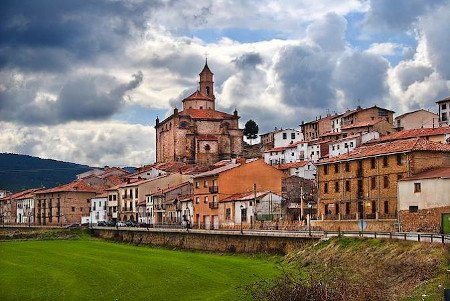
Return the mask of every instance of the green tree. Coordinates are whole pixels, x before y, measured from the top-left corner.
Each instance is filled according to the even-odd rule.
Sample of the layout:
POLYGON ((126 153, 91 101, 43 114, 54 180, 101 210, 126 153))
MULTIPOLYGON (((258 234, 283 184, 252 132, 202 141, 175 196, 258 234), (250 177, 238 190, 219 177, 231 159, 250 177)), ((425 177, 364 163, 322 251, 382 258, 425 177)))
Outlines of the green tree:
POLYGON ((245 135, 247 139, 249 139, 251 144, 252 144, 252 140, 257 138, 257 135, 259 131, 259 128, 255 121, 251 120, 250 120, 246 122, 245 127, 243 133, 244 137, 245 135))

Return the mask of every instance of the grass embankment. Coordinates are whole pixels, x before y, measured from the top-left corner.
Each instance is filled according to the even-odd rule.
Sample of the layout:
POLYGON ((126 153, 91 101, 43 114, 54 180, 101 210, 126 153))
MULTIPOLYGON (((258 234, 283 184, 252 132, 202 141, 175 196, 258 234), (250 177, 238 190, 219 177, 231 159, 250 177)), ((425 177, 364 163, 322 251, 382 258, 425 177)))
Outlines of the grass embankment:
POLYGON ((253 286, 253 294, 257 299, 266 300, 361 300, 434 300, 439 301, 443 300, 443 288, 450 285, 447 277, 448 261, 448 251, 441 245, 433 244, 371 239, 335 238, 308 247, 286 257, 290 269, 274 281, 264 281, 253 286))
POLYGON ((267 258, 241 255, 226 255, 152 248, 107 242, 82 236, 78 239, 67 240, 25 241, 16 241, 0 242, 0 300, 241 300, 250 299, 244 288, 249 284, 262 279, 270 279, 279 274, 277 263, 282 257, 271 257, 267 258))

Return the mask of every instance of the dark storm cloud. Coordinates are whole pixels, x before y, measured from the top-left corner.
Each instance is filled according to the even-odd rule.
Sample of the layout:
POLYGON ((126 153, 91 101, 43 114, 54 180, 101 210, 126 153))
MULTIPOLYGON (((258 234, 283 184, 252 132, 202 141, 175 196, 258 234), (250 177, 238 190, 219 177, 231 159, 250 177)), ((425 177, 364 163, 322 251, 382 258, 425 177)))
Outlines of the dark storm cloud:
POLYGON ((436 6, 443 4, 446 0, 394 0, 396 1, 388 0, 370 0, 370 8, 366 18, 366 24, 370 29, 377 30, 383 30, 387 29, 394 30, 407 30, 413 22, 417 21, 417 18, 436 6))
POLYGON ((46 0, 36 1, 32 0, 16 1, 0 1, 0 68, 23 68, 29 70, 47 71, 64 70, 69 67, 71 61, 80 61, 85 63, 101 53, 110 53, 118 51, 124 46, 123 41, 135 29, 143 29, 145 25, 146 13, 150 7, 158 6, 159 2, 131 1, 84 0, 86 1, 72 0, 58 1, 46 0))
POLYGON ((283 86, 282 94, 284 102, 289 105, 302 107, 315 108, 327 108, 333 104, 334 94, 334 90, 331 86, 331 77, 334 65, 331 57, 317 48, 306 46, 289 46, 280 51, 280 58, 275 67, 278 76, 283 86))
POLYGON ((106 76, 93 76, 77 77, 65 83, 56 99, 50 99, 45 96, 38 97, 39 91, 39 82, 32 81, 21 84, 10 83, 5 90, 0 92, 0 116, 2 120, 6 120, 17 121, 24 124, 53 124, 62 123, 75 120, 95 120, 108 118, 118 111, 123 103, 123 98, 126 92, 134 89, 139 86, 143 79, 143 73, 140 71, 133 75, 133 79, 127 83, 118 83, 112 77, 106 76))
POLYGON ((389 65, 385 59, 379 56, 367 53, 361 53, 357 52, 350 55, 343 57, 339 62, 336 67, 333 77, 337 88, 343 91, 345 94, 347 101, 354 104, 358 99, 361 100, 361 105, 366 106, 376 103, 381 105, 382 99, 388 94, 387 77, 387 72, 389 65))
POLYGON ((250 68, 254 68, 258 65, 262 64, 263 60, 260 54, 252 52, 253 53, 248 53, 244 54, 233 60, 236 66, 240 69, 250 68))

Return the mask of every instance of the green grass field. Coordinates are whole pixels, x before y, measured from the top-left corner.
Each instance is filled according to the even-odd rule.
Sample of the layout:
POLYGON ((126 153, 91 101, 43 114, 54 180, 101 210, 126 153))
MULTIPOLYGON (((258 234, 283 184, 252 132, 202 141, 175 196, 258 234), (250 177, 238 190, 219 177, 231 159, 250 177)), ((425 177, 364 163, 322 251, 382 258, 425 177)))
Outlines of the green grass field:
POLYGON ((240 255, 225 255, 184 251, 175 251, 157 248, 141 247, 108 242, 87 238, 77 240, 23 241, 0 242, 0 300, 240 300, 250 298, 245 293, 245 286, 259 280, 272 278, 280 272, 277 267, 280 257, 265 258, 240 255))

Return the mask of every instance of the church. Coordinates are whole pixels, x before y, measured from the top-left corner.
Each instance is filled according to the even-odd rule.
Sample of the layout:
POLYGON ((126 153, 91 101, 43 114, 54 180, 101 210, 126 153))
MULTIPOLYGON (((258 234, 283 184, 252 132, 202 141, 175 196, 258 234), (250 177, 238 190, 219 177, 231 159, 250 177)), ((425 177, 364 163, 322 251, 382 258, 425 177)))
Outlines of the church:
POLYGON ((181 162, 199 164, 212 164, 221 160, 235 158, 241 154, 243 142, 243 130, 239 128, 239 117, 236 109, 233 114, 217 111, 215 108, 215 102, 213 74, 209 68, 206 60, 204 68, 199 75, 200 79, 198 89, 188 97, 182 100, 183 111, 179 111, 175 108, 172 115, 161 121, 157 117, 155 126, 156 132, 156 163, 181 162))

